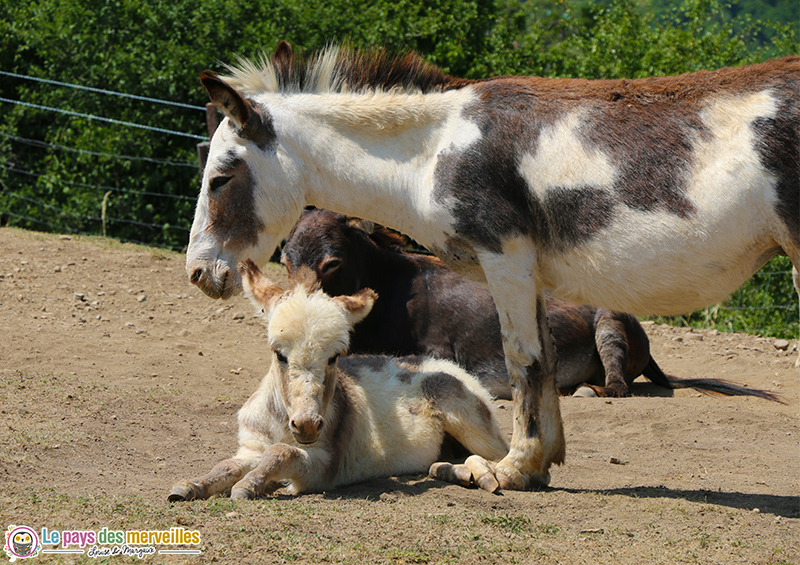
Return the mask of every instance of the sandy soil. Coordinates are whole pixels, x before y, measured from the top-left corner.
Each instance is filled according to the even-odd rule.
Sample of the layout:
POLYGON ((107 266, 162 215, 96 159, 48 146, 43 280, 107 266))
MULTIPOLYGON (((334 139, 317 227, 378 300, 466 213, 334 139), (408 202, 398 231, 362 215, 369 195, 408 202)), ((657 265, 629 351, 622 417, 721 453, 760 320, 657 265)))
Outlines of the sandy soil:
MULTIPOLYGON (((719 377, 775 391, 785 399, 785 405, 754 398, 706 396, 691 390, 667 391, 636 381, 631 399, 562 398, 568 450, 566 464, 553 470, 550 490, 495 495, 436 482, 421 475, 385 478, 323 494, 235 503, 218 499, 170 506, 165 497, 174 482, 204 472, 236 449, 236 412, 266 371, 265 329, 241 296, 225 303, 208 299, 185 280, 182 255, 98 239, 39 234, 4 228, 0 234, 0 527, 22 523, 36 530, 168 529, 177 525, 203 534, 199 557, 148 556, 152 562, 537 563, 800 563, 800 376, 794 366, 796 342, 779 351, 772 340, 749 335, 695 332, 647 323, 654 357, 667 372, 684 377, 719 377)), ((498 403, 505 428, 510 432, 509 403, 498 403)), ((98 562, 74 555, 39 559, 98 562)), ((275 265, 274 278, 286 281, 281 269, 275 265)), ((106 562, 124 562, 128 557, 109 557, 106 562)))

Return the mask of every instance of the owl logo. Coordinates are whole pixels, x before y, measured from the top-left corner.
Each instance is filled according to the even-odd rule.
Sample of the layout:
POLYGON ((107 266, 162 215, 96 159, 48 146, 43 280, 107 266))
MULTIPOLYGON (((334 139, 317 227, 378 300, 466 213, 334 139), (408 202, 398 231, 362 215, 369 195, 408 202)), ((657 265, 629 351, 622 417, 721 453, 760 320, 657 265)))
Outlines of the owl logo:
POLYGON ((42 548, 38 536, 34 530, 26 526, 17 526, 13 525, 8 527, 6 534, 6 544, 4 549, 12 563, 17 559, 24 559, 36 556, 42 548))

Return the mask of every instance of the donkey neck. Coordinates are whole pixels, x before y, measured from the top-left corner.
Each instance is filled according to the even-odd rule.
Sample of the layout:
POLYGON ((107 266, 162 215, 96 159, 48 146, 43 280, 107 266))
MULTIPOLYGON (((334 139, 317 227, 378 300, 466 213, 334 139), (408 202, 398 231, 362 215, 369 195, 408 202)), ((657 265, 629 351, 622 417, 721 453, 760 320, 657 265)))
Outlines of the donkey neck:
POLYGON ((469 144, 481 135, 477 125, 461 116, 463 109, 478 99, 471 86, 459 89, 425 94, 390 92, 311 94, 298 94, 279 98, 271 96, 263 99, 274 118, 278 137, 295 158, 306 189, 306 203, 359 217, 367 217, 404 232, 414 231, 421 242, 432 243, 431 238, 439 239, 427 227, 442 223, 440 218, 432 218, 431 193, 433 189, 433 173, 438 155, 444 150, 469 144))

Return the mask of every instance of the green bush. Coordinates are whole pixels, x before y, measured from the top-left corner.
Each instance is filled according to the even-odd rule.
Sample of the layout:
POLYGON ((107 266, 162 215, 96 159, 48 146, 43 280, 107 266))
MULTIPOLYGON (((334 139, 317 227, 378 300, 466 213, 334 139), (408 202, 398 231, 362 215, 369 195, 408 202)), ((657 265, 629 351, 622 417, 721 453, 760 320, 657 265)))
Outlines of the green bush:
MULTIPOLYGON (((414 49, 449 73, 472 78, 503 74, 608 78, 671 74, 761 61, 770 57, 798 53, 796 0, 762 0, 758 12, 716 0, 689 0, 678 6, 665 0, 566 1, 560 0, 435 0, 425 3, 409 0, 308 0, 303 2, 276 0, 42 0, 37 2, 0 2, 0 70, 19 74, 188 104, 199 109, 187 109, 83 91, 6 76, 0 77, 0 98, 72 111, 73 115, 2 102, 4 117, 0 125, 0 223, 45 231, 106 234, 112 237, 174 248, 185 246, 201 174, 197 171, 196 139, 92 120, 80 114, 100 116, 200 137, 207 133, 203 108, 207 99, 196 77, 206 68, 217 70, 240 55, 254 57, 285 39, 302 51, 315 51, 330 42, 348 42, 356 47, 383 45, 392 50, 414 49), (781 21, 763 22, 752 14, 771 14, 781 21)), ((704 316, 718 325, 733 328, 775 328, 775 333, 796 333, 798 312, 779 308, 776 314, 744 309, 728 312, 721 308, 684 318, 689 324, 704 316), (749 321, 762 315, 763 323, 749 321)), ((794 302, 786 275, 754 279, 733 299, 745 309, 768 304, 786 305, 794 302)))
POLYGON ((743 332, 771 337, 790 339, 796 338, 800 332, 798 298, 792 283, 791 271, 792 265, 787 257, 780 256, 772 259, 740 288, 722 303, 684 315, 665 317, 649 317, 648 319, 681 327, 691 327, 701 329, 715 329, 726 332, 743 332))

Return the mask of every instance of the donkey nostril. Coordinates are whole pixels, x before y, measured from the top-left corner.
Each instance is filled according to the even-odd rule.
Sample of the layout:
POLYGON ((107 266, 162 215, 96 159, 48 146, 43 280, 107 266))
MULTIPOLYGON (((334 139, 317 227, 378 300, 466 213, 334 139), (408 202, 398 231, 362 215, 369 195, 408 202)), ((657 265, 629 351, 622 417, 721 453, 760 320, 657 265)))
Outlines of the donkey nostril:
POLYGON ((322 429, 324 424, 324 420, 319 420, 317 424, 316 425, 316 433, 319 433, 322 429))
POLYGON ((200 280, 203 274, 203 269, 201 268, 196 268, 191 274, 190 279, 191 283, 197 285, 200 280))

